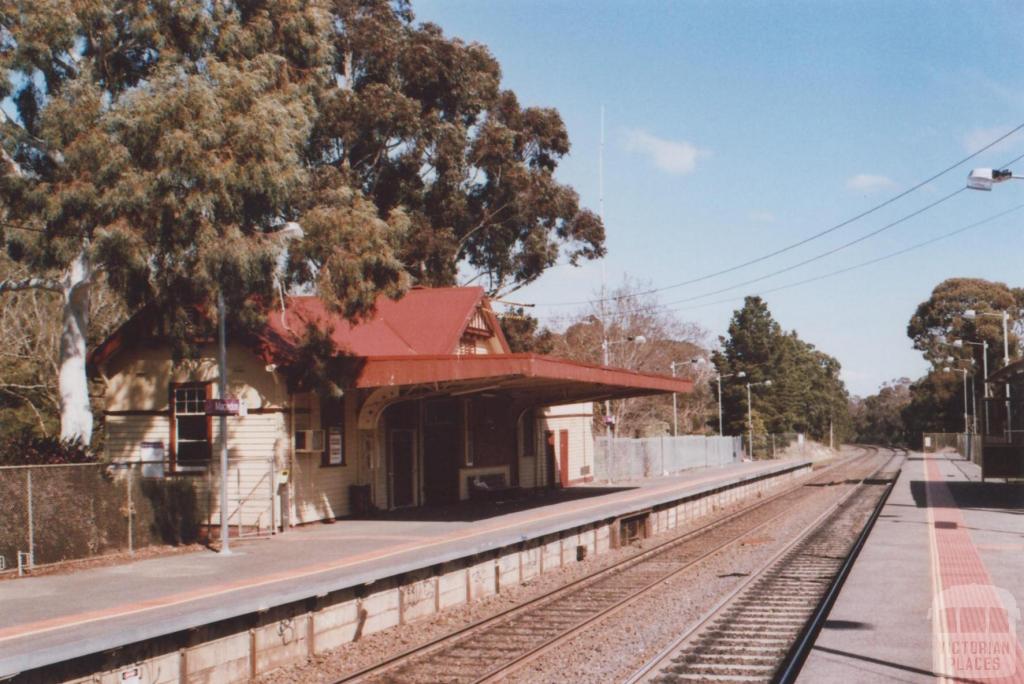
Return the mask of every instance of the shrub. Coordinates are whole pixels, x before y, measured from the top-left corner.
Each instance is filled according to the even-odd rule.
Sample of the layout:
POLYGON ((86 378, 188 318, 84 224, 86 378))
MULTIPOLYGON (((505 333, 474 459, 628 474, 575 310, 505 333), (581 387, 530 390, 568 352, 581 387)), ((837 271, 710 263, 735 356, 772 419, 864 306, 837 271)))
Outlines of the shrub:
POLYGON ((63 440, 58 437, 39 436, 28 429, 0 437, 0 466, 27 465, 48 465, 74 463, 92 463, 98 460, 96 453, 77 440, 63 440))

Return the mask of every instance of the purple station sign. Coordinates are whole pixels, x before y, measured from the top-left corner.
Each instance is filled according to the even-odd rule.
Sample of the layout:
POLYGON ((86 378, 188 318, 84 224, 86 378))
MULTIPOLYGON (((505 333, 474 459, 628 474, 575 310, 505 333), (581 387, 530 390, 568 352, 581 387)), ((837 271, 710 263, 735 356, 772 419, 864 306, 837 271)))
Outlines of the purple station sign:
POLYGON ((220 399, 205 399, 205 414, 211 416, 232 416, 239 415, 242 403, 239 398, 231 397, 220 399))

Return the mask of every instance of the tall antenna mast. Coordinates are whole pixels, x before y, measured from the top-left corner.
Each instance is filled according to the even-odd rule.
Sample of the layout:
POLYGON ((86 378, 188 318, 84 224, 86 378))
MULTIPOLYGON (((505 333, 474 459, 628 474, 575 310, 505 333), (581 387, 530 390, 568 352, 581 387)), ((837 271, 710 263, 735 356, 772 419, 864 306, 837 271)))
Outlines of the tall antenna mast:
MULTIPOLYGON (((609 342, 607 333, 606 298, 607 277, 606 268, 606 260, 603 256, 601 264, 600 314, 602 330, 602 359, 605 366, 609 365, 609 342)), ((600 108, 600 132, 599 155, 599 215, 603 226, 605 221, 604 202, 604 165, 603 161, 605 141, 605 108, 603 103, 600 108)), ((610 399, 604 401, 607 456, 609 463, 611 463, 611 450, 612 420, 610 399)))

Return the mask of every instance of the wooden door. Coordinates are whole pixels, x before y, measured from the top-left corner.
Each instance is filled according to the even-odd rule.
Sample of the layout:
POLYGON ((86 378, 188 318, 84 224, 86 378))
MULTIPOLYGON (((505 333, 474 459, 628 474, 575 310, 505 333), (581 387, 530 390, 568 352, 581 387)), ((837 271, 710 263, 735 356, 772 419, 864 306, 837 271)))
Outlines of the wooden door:
POLYGON ((414 474, 415 452, 415 431, 408 429, 391 429, 390 434, 390 468, 392 496, 391 505, 396 508, 415 505, 415 479, 414 474))
POLYGON ((556 479, 557 466, 555 444, 555 435, 554 431, 546 430, 544 442, 545 454, 545 465, 546 471, 544 480, 544 484, 548 486, 554 486, 556 479))
POLYGON ((461 416, 461 406, 457 401, 449 399, 427 402, 424 407, 423 438, 424 493, 427 504, 446 504, 458 502, 459 497, 459 467, 462 461, 461 416))
POLYGON ((560 483, 563 488, 569 486, 569 430, 559 430, 559 437, 560 483))

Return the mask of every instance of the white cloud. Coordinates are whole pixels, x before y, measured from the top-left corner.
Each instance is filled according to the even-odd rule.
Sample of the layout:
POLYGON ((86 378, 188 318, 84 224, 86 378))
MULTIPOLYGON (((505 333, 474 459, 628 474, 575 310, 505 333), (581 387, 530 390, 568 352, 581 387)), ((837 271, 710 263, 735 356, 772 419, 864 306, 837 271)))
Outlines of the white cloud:
POLYGON ((646 156, 661 170, 674 174, 690 174, 695 170, 698 159, 709 156, 712 152, 697 147, 688 141, 676 141, 660 138, 640 129, 630 129, 626 131, 625 147, 627 151, 637 152, 646 156))
POLYGON ((863 192, 873 192, 893 187, 897 184, 888 177, 883 175, 867 174, 857 174, 847 180, 846 187, 851 190, 863 192))
MULTIPOLYGON (((1013 126, 976 127, 970 130, 963 136, 963 144, 966 151, 973 153, 1012 130, 1013 126)), ((1004 150, 1020 142, 1024 137, 1024 133, 1019 131, 994 145, 989 151, 997 151, 1004 150)))
POLYGON ((777 221, 775 214, 766 210, 755 210, 748 213, 749 220, 760 223, 773 223, 777 221))

